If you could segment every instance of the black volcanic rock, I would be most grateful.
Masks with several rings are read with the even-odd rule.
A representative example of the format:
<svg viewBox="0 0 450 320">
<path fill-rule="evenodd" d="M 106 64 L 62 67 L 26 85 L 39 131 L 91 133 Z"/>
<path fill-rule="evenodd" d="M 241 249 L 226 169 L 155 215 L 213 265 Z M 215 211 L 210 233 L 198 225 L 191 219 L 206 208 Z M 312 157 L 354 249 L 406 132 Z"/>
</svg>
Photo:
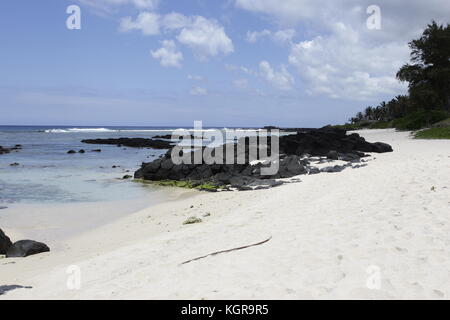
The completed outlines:
<svg viewBox="0 0 450 320">
<path fill-rule="evenodd" d="M 11 152 L 20 150 L 22 149 L 22 145 L 16 145 L 13 147 L 8 148 L 6 147 L 0 146 L 0 155 L 2 154 L 6 154 Z"/>
<path fill-rule="evenodd" d="M 6 258 L 19 257 L 24 257 L 50 251 L 49 247 L 45 243 L 38 242 L 31 240 L 21 240 L 16 242 L 11 246 L 9 248 L 6 253 Z"/>
<path fill-rule="evenodd" d="M 350 153 L 355 151 L 368 152 L 375 152 L 380 153 L 393 151 L 391 146 L 380 142 L 372 143 L 367 142 L 364 138 L 355 133 L 347 135 L 346 130 L 326 127 L 321 129 L 313 129 L 297 132 L 297 134 L 280 137 L 280 152 L 291 154 L 301 155 L 308 154 L 314 156 L 326 156 L 331 151 L 335 151 L 339 153 Z"/>
<path fill-rule="evenodd" d="M 172 140 L 172 134 L 167 134 L 165 135 L 157 135 L 152 137 L 152 139 L 163 139 Z M 183 135 L 179 137 L 183 139 L 188 139 L 188 138 L 192 139 L 196 139 L 201 140 L 205 138 L 199 136 L 195 136 L 191 134 L 186 134 L 188 135 Z"/>
<path fill-rule="evenodd" d="M 81 143 L 92 144 L 98 144 L 111 145 L 124 146 L 136 148 L 143 148 L 164 149 L 168 149 L 173 146 L 171 142 L 160 140 L 141 138 L 111 138 L 107 139 L 92 139 L 82 140 Z"/>
<path fill-rule="evenodd" d="M 143 163 L 140 169 L 135 172 L 135 178 L 154 181 L 165 180 L 194 181 L 200 183 L 206 182 L 218 186 L 230 186 L 243 191 L 253 187 L 264 188 L 260 182 L 283 178 L 288 178 L 303 174 L 315 174 L 321 172 L 338 172 L 352 166 L 351 162 L 359 162 L 361 157 L 368 156 L 363 152 L 392 152 L 392 147 L 382 142 L 370 143 L 356 133 L 348 135 L 345 130 L 326 127 L 319 129 L 306 129 L 291 135 L 279 137 L 280 155 L 279 168 L 278 172 L 270 176 L 261 175 L 261 169 L 270 163 L 261 162 L 255 163 L 249 156 L 248 138 L 240 138 L 239 143 L 247 142 L 240 154 L 244 159 L 243 163 L 237 164 L 238 150 L 236 143 L 229 145 L 234 151 L 234 164 L 207 164 L 213 162 L 200 156 L 202 162 L 198 164 L 173 164 L 171 157 L 171 149 L 164 156 L 149 163 Z M 309 166 L 311 157 L 325 157 L 320 161 L 335 160 L 341 160 L 349 162 L 343 166 L 328 167 L 322 170 Z M 222 146 L 215 148 L 203 147 L 189 153 L 192 161 L 197 153 L 216 155 L 223 151 L 222 159 L 226 159 L 226 149 Z M 269 137 L 267 150 L 270 155 L 270 137 Z M 266 185 L 278 185 L 278 182 Z"/>
<path fill-rule="evenodd" d="M 12 245 L 12 243 L 9 237 L 0 229 L 0 254 L 5 255 L 8 250 Z"/>
</svg>

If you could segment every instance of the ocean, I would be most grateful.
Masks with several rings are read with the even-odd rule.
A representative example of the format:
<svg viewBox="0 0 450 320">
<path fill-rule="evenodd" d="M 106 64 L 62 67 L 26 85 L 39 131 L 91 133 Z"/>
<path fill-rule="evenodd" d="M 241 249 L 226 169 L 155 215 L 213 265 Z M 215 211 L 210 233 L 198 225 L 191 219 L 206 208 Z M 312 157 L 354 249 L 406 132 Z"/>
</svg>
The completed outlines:
<svg viewBox="0 0 450 320">
<path fill-rule="evenodd" d="M 46 127 L 34 126 L 0 126 L 0 145 L 6 147 L 18 144 L 22 145 L 21 151 L 0 155 L 0 203 L 59 203 L 107 201 L 117 199 L 131 199 L 152 193 L 152 189 L 130 181 L 120 179 L 125 175 L 132 175 L 140 166 L 141 162 L 148 162 L 166 152 L 166 150 L 142 149 L 121 147 L 106 145 L 91 145 L 80 143 L 84 139 L 134 137 L 150 138 L 156 135 L 168 134 L 172 130 L 178 128 L 134 127 L 72 127 L 50 126 Z M 83 154 L 66 154 L 71 149 L 78 150 L 83 149 L 87 152 Z M 103 152 L 90 152 L 94 149 L 101 149 Z M 19 166 L 10 166 L 17 162 Z"/>
<path fill-rule="evenodd" d="M 85 127 L 63 126 L 0 126 L 0 146 L 9 147 L 19 144 L 23 146 L 21 151 L 0 155 L 0 206 L 9 203 L 23 203 L 27 204 L 92 202 L 118 200 L 128 200 L 143 197 L 151 197 L 153 192 L 157 189 L 127 180 L 120 179 L 125 175 L 133 175 L 143 162 L 149 162 L 165 153 L 167 150 L 143 149 L 121 147 L 106 145 L 91 145 L 80 143 L 84 139 L 134 137 L 151 138 L 155 136 L 168 134 L 179 127 Z M 70 149 L 77 150 L 84 149 L 87 153 L 67 154 Z M 256 130 L 242 130 L 244 136 L 249 132 Z M 95 149 L 101 149 L 103 152 L 91 152 Z M 11 166 L 14 162 L 20 165 Z"/>
</svg>

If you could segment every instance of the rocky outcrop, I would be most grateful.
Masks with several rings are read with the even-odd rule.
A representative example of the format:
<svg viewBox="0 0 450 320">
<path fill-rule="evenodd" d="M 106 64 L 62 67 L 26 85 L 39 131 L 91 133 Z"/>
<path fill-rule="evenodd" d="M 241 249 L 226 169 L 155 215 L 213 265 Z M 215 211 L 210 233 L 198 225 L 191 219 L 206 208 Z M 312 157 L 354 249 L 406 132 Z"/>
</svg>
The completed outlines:
<svg viewBox="0 0 450 320">
<path fill-rule="evenodd" d="M 0 254 L 2 255 L 6 255 L 6 253 L 8 250 L 12 245 L 12 243 L 9 237 L 0 229 Z"/>
<path fill-rule="evenodd" d="M 49 247 L 45 244 L 31 240 L 22 240 L 12 243 L 9 237 L 0 229 L 0 255 L 6 255 L 7 258 L 18 257 L 25 257 L 36 254 L 50 251 Z"/>
<path fill-rule="evenodd" d="M 348 136 L 345 130 L 325 127 L 326 128 L 311 130 L 313 129 L 297 132 L 296 134 L 284 136 L 280 138 L 280 152 L 290 154 L 302 155 L 307 154 L 314 156 L 325 156 L 331 151 L 333 151 L 344 154 L 359 152 L 374 152 L 378 153 L 389 152 L 393 152 L 392 147 L 384 143 L 378 142 L 374 143 L 370 143 L 356 133 L 349 134 Z"/>
<path fill-rule="evenodd" d="M 24 257 L 50 251 L 49 247 L 45 243 L 38 242 L 31 240 L 21 240 L 16 242 L 11 246 L 9 248 L 6 254 L 6 258 L 20 257 Z"/>
<path fill-rule="evenodd" d="M 155 139 L 137 138 L 110 138 L 108 139 L 89 139 L 80 141 L 83 143 L 90 144 L 94 144 L 113 145 L 130 147 L 137 148 L 143 148 L 164 149 L 168 149 L 174 146 L 171 142 L 160 140 Z"/>
<path fill-rule="evenodd" d="M 162 157 L 150 163 L 143 163 L 140 169 L 135 172 L 135 178 L 156 181 L 167 180 L 192 181 L 211 184 L 218 187 L 231 187 L 240 190 L 271 187 L 281 184 L 276 179 L 292 177 L 303 174 L 316 174 L 322 172 L 339 172 L 355 163 L 360 162 L 361 158 L 368 156 L 363 152 L 392 152 L 391 146 L 380 142 L 370 143 L 357 134 L 347 135 L 345 130 L 328 128 L 311 129 L 291 135 L 280 137 L 280 148 L 279 171 L 272 175 L 261 175 L 261 169 L 271 163 L 267 161 L 254 162 L 249 157 L 248 143 L 245 149 L 240 154 L 244 153 L 245 162 L 238 164 L 237 158 L 239 153 L 235 144 L 233 145 L 234 155 L 234 164 L 212 164 L 208 159 L 204 159 L 199 164 L 174 164 L 171 158 L 171 149 Z M 328 167 L 320 170 L 311 165 L 312 157 L 323 157 L 319 160 L 324 162 L 338 160 L 349 162 L 345 165 Z M 224 152 L 222 159 L 226 159 L 226 148 L 221 147 L 213 149 L 205 147 L 189 153 L 193 163 L 197 153 L 214 155 L 219 154 L 219 148 Z"/>
<path fill-rule="evenodd" d="M 154 139 L 165 139 L 172 140 L 172 134 L 167 134 L 165 135 L 158 135 L 151 137 Z M 198 139 L 200 140 L 204 138 L 199 136 L 195 136 L 191 134 L 189 135 L 182 135 L 183 139 L 189 138 L 192 139 Z"/>
</svg>

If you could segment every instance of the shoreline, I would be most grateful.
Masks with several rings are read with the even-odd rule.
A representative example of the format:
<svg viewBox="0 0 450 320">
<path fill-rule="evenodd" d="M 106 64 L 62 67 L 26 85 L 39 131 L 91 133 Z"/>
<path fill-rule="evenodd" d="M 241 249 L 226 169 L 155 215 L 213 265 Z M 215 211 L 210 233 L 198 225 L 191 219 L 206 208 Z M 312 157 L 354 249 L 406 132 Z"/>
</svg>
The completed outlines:
<svg viewBox="0 0 450 320">
<path fill-rule="evenodd" d="M 76 238 L 102 227 L 113 223 L 141 211 L 163 203 L 176 201 L 180 198 L 192 196 L 194 192 L 187 190 L 163 188 L 158 186 L 152 186 L 152 190 L 147 194 L 138 198 L 103 201 L 40 204 L 34 203 L 13 203 L 0 213 L 0 220 L 2 227 L 12 239 L 34 239 L 49 244 L 53 249 L 59 249 L 61 244 L 72 238 Z"/>
<path fill-rule="evenodd" d="M 450 141 L 412 141 L 408 133 L 390 130 L 357 131 L 369 141 L 382 141 L 392 144 L 395 153 L 373 155 L 366 168 L 347 169 L 339 173 L 299 176 L 301 182 L 264 190 L 236 192 L 196 193 L 193 197 L 186 189 L 176 201 L 152 206 L 67 240 L 61 250 L 20 259 L 0 259 L 0 285 L 32 286 L 0 294 L 0 299 L 306 299 L 361 299 L 450 298 L 450 286 L 448 280 L 450 225 L 448 214 L 450 186 L 442 177 L 449 176 Z M 67 289 L 67 267 L 77 265 L 81 271 L 81 290 Z M 270 241 L 258 246 L 218 255 L 181 265 L 185 261 L 215 252 L 262 242 L 270 237 Z M 379 289 L 374 290 L 367 287 L 368 269 L 377 266 L 381 272 Z M 182 225 L 191 215 L 201 218 L 203 222 L 191 225 Z"/>
</svg>

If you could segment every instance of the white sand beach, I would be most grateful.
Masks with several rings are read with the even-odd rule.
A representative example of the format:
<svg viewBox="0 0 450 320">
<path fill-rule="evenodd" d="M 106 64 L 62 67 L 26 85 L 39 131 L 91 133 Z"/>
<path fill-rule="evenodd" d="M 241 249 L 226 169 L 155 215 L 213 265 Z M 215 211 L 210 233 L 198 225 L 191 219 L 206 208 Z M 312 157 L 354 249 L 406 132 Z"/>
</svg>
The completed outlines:
<svg viewBox="0 0 450 320">
<path fill-rule="evenodd" d="M 64 241 L 50 252 L 21 259 L 0 259 L 0 286 L 10 285 L 25 286 L 0 295 L 0 299 L 347 299 L 450 299 L 450 140 L 413 140 L 408 133 L 391 130 L 358 131 L 369 142 L 382 141 L 392 145 L 394 153 L 374 154 L 366 167 L 310 176 L 300 176 L 301 182 L 284 185 L 268 190 L 210 193 L 183 190 L 177 200 L 150 207 Z M 271 237 L 270 241 L 257 246 L 207 257 L 185 264 L 181 262 L 216 252 L 258 243 Z M 75 289 L 69 285 L 73 279 L 70 266 L 76 266 L 81 272 L 81 288 Z M 201 218 L 203 223 L 182 225 L 191 215 Z"/>
</svg>

